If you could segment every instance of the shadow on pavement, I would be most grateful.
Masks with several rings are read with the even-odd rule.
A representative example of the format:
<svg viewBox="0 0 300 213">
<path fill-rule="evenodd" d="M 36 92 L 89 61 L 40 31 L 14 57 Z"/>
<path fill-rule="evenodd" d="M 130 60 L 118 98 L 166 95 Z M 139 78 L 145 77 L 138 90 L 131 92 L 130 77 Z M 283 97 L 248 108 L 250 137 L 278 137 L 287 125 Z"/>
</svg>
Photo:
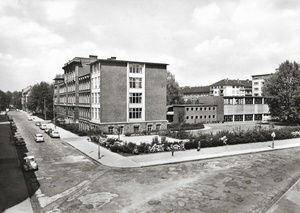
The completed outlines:
<svg viewBox="0 0 300 213">
<path fill-rule="evenodd" d="M 40 186 L 35 174 L 34 171 L 27 172 L 23 171 L 22 167 L 23 163 L 23 157 L 28 151 L 26 146 L 16 146 L 12 138 L 12 131 L 9 123 L 0 123 L 0 187 L 1 191 L 0 196 L 0 212 L 4 212 L 5 210 L 10 208 L 19 204 L 25 200 L 29 197 L 33 196 Z M 5 121 L 2 115 L 0 117 L 0 121 L 3 122 Z"/>
</svg>

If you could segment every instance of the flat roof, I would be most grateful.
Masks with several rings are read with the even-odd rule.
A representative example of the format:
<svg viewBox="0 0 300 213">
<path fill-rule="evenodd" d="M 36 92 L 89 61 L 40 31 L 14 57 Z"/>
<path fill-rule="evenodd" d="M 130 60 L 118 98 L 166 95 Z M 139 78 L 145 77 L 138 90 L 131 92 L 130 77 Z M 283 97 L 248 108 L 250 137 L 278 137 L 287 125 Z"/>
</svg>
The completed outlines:
<svg viewBox="0 0 300 213">
<path fill-rule="evenodd" d="M 150 64 L 165 65 L 170 65 L 166 63 L 160 63 L 150 62 L 136 61 L 124 60 L 120 60 L 108 58 L 109 59 L 98 59 L 95 61 L 88 64 L 91 65 L 98 62 L 110 62 L 114 63 L 112 62 L 128 63 L 137 63 Z"/>
</svg>

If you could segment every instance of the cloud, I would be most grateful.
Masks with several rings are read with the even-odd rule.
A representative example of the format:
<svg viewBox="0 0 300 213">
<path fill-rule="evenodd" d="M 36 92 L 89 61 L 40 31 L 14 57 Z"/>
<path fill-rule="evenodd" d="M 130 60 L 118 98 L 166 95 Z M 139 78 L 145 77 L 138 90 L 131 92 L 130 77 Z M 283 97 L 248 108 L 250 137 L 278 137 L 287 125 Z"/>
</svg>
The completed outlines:
<svg viewBox="0 0 300 213">
<path fill-rule="evenodd" d="M 57 21 L 70 20 L 70 19 L 74 14 L 76 8 L 77 2 L 73 0 L 61 0 L 57 1 L 49 0 L 51 1 L 46 1 L 45 0 L 44 5 L 46 12 L 46 14 L 49 20 L 52 21 Z"/>
<path fill-rule="evenodd" d="M 220 36 L 216 36 L 211 40 L 206 40 L 200 44 L 197 45 L 194 50 L 198 53 L 200 53 L 200 55 L 205 56 L 208 58 L 212 56 L 216 56 L 221 54 L 225 54 L 231 50 L 234 43 L 234 41 L 228 39 L 220 38 Z"/>
<path fill-rule="evenodd" d="M 43 46 L 54 45 L 58 45 L 64 43 L 64 39 L 60 36 L 52 32 L 48 29 L 35 22 L 26 20 L 22 20 L 15 17 L 14 17 L 2 16 L 4 17 L 0 17 L 0 29 L 1 33 L 0 37 L 4 37 L 16 39 L 24 41 L 32 45 Z"/>
<path fill-rule="evenodd" d="M 217 19 L 220 12 L 220 9 L 215 2 L 211 4 L 203 7 L 196 7 L 194 10 L 192 15 L 193 21 L 194 22 L 199 26 L 211 26 L 213 22 Z"/>
</svg>

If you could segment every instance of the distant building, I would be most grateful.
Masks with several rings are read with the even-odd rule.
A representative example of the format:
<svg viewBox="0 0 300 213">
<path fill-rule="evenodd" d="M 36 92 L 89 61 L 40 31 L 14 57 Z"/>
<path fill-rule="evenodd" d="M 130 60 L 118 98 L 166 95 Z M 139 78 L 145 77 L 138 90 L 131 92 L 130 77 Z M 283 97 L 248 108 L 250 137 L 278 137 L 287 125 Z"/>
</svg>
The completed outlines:
<svg viewBox="0 0 300 213">
<path fill-rule="evenodd" d="M 271 76 L 273 74 L 261 74 L 259 75 L 252 75 L 252 92 L 253 96 L 263 96 L 262 91 L 262 89 L 264 85 L 265 80 Z"/>
<path fill-rule="evenodd" d="M 178 104 L 172 105 L 167 107 L 167 118 L 169 122 L 178 123 L 179 123 L 179 121 L 183 119 L 185 123 L 209 123 L 222 122 L 224 118 L 224 113 L 223 98 L 221 97 L 204 96 L 199 98 L 200 102 L 199 104 Z M 185 116 L 181 119 L 180 116 Z"/>
<path fill-rule="evenodd" d="M 211 85 L 210 86 L 210 95 L 213 96 L 251 96 L 252 94 L 252 84 L 250 80 L 237 80 L 223 79 Z"/>
<path fill-rule="evenodd" d="M 31 93 L 32 86 L 29 86 L 23 89 L 22 90 L 22 95 L 21 99 L 22 109 L 24 111 L 28 111 L 28 99 Z"/>
<path fill-rule="evenodd" d="M 186 86 L 181 88 L 181 93 L 183 94 L 183 98 L 186 103 L 189 100 L 194 103 L 201 97 L 205 96 L 209 96 L 210 94 L 210 88 L 209 86 L 205 86 L 191 87 Z"/>
<path fill-rule="evenodd" d="M 85 130 L 98 129 L 108 133 L 117 133 L 118 131 L 135 133 L 157 129 L 166 129 L 167 123 L 165 112 L 166 102 L 166 68 L 168 64 L 119 60 L 114 57 L 106 59 L 97 59 L 97 56 L 90 56 L 90 58 L 76 58 L 64 65 L 64 78 L 56 78 L 55 89 L 55 108 L 57 116 L 62 116 L 78 124 L 80 130 Z"/>
</svg>

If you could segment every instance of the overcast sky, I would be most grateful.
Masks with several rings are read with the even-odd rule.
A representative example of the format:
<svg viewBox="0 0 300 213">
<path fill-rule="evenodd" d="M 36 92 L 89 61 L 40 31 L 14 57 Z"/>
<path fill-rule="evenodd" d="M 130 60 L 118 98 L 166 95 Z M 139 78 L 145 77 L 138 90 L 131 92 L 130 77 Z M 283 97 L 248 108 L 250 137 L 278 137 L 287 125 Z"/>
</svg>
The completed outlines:
<svg viewBox="0 0 300 213">
<path fill-rule="evenodd" d="M 168 63 L 168 70 L 173 73 L 180 86 L 200 86 L 209 85 L 225 78 L 234 79 L 252 79 L 250 75 L 272 73 L 279 64 L 286 60 L 300 62 L 300 0 L 295 0 L 187 0 L 56 0 L 0 0 L 0 91 L 19 91 L 28 86 L 44 81 L 51 83 L 56 74 L 63 74 L 62 65 L 75 57 L 87 57 L 92 54 L 104 59 L 115 55 L 116 59 Z"/>
</svg>

